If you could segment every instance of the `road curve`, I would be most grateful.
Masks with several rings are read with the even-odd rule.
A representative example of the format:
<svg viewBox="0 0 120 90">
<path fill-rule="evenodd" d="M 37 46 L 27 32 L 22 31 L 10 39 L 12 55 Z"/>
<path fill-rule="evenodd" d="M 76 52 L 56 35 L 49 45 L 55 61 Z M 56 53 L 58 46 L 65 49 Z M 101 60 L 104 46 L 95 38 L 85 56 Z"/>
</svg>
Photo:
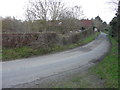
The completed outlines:
<svg viewBox="0 0 120 90">
<path fill-rule="evenodd" d="M 101 32 L 101 33 L 95 40 L 88 44 L 77 48 L 66 51 L 61 52 L 54 54 L 52 54 L 36 57 L 24 59 L 14 60 L 15 61 L 0 62 L 0 67 L 2 64 L 2 70 L 0 70 L 0 73 L 2 73 L 2 88 L 9 88 L 14 86 L 15 85 L 21 84 L 33 81 L 41 78 L 50 76 L 51 75 L 58 74 L 58 73 L 73 69 L 79 66 L 81 66 L 85 65 L 92 60 L 98 59 L 106 53 L 107 53 L 110 47 L 110 43 L 106 34 Z"/>
</svg>

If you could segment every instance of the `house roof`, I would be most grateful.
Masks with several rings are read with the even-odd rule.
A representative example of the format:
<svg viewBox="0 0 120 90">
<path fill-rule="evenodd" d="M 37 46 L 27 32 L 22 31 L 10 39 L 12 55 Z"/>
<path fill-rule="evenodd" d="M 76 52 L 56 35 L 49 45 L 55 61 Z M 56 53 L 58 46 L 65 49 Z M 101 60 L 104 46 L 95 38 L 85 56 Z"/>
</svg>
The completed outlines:
<svg viewBox="0 0 120 90">
<path fill-rule="evenodd" d="M 92 20 L 86 20 L 84 19 L 80 21 L 82 27 L 88 27 L 92 26 L 93 23 Z"/>
</svg>

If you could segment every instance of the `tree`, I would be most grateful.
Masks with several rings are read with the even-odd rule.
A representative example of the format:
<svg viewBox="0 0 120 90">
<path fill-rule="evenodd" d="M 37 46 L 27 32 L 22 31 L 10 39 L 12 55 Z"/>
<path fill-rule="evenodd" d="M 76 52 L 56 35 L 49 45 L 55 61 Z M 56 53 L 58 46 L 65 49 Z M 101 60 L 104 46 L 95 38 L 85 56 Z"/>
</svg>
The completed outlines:
<svg viewBox="0 0 120 90">
<path fill-rule="evenodd" d="M 116 11 L 118 10 L 118 4 L 119 0 L 112 0 L 108 3 L 112 4 L 112 9 Z"/>
<path fill-rule="evenodd" d="M 117 30 L 117 17 L 114 17 L 110 23 L 111 27 L 111 29 L 112 29 L 110 33 L 112 37 L 116 37 L 118 33 Z"/>
<path fill-rule="evenodd" d="M 64 9 L 61 13 L 61 15 L 60 19 L 68 18 L 72 18 L 77 19 L 79 20 L 84 18 L 83 10 L 82 10 L 81 6 L 72 6 L 74 7 Z"/>
<path fill-rule="evenodd" d="M 42 1 L 40 0 L 36 0 L 38 1 L 30 2 L 30 4 L 27 8 L 26 13 L 26 15 L 29 21 L 32 20 L 32 21 L 37 20 L 41 20 L 45 23 L 43 23 L 44 29 L 46 32 L 46 24 L 47 26 L 46 22 L 48 17 L 47 18 L 48 14 L 49 6 L 47 1 L 46 0 Z"/>
<path fill-rule="evenodd" d="M 50 20 L 58 20 L 61 15 L 61 11 L 62 12 L 64 8 L 64 4 L 62 2 L 58 1 L 43 0 L 37 0 L 33 2 L 30 2 L 27 8 L 26 13 L 27 18 L 29 21 L 40 20 L 43 22 L 44 23 L 42 23 L 44 27 L 44 31 L 48 30 L 47 29 L 47 21 Z"/>
<path fill-rule="evenodd" d="M 50 19 L 53 20 L 59 20 L 61 16 L 61 14 L 64 10 L 65 12 L 66 7 L 65 9 L 64 3 L 63 3 L 59 1 L 51 1 L 50 0 L 49 5 Z"/>
<path fill-rule="evenodd" d="M 119 37 L 120 37 L 118 33 L 120 33 L 120 29 L 119 31 L 120 27 L 120 0 L 118 3 L 118 7 L 116 15 L 112 20 L 110 23 L 112 30 L 111 28 L 111 33 L 109 33 L 113 36 L 111 37 L 115 37 L 119 40 L 117 41 L 120 41 Z M 116 1 L 115 3 L 117 3 Z"/>
<path fill-rule="evenodd" d="M 23 21 L 15 19 L 15 17 L 11 18 L 12 17 L 5 17 L 7 18 L 3 18 L 2 21 L 2 31 L 5 32 L 28 32 L 29 30 L 27 27 L 27 23 L 29 22 L 25 21 L 23 23 Z"/>
<path fill-rule="evenodd" d="M 48 6 L 48 2 L 47 4 L 46 0 L 43 1 L 45 2 L 40 1 L 42 0 L 38 0 L 33 2 L 28 2 L 31 4 L 27 7 L 26 14 L 27 18 L 31 20 L 41 19 L 46 21 L 47 20 Z"/>
<path fill-rule="evenodd" d="M 73 17 L 79 20 L 84 18 L 83 9 L 82 11 L 81 6 L 75 6 L 72 8 L 73 16 Z"/>
<path fill-rule="evenodd" d="M 103 23 L 103 22 L 101 18 L 99 17 L 101 16 L 97 16 L 97 18 L 96 16 L 94 20 L 93 18 L 93 24 L 97 29 L 102 30 L 103 30 L 103 25 L 102 27 Z"/>
<path fill-rule="evenodd" d="M 64 3 L 60 1 L 52 0 L 53 1 L 49 0 L 37 0 L 33 2 L 30 2 L 27 8 L 26 13 L 27 19 L 29 20 L 30 24 L 31 27 L 33 24 L 33 22 L 37 21 L 35 20 L 40 21 L 39 25 L 41 25 L 41 23 L 44 29 L 44 31 L 49 30 L 49 23 L 53 23 L 51 24 L 56 27 L 56 26 L 60 27 L 60 25 L 62 30 L 63 28 L 67 30 L 67 29 L 71 29 L 72 27 L 72 30 L 74 25 L 75 27 L 76 21 L 77 19 L 81 19 L 81 18 L 83 15 L 83 11 L 82 11 L 80 6 L 74 6 L 73 8 L 69 8 L 65 7 Z M 57 22 L 59 21 L 63 24 L 57 25 L 55 25 L 57 24 L 53 22 Z M 43 23 L 40 22 L 42 21 Z M 33 28 L 32 26 L 31 28 Z"/>
<path fill-rule="evenodd" d="M 117 28 L 116 26 L 117 30 L 116 28 L 117 32 L 116 31 L 117 35 L 116 33 L 117 37 L 116 35 L 117 38 L 120 46 L 120 2 L 119 0 L 118 4 L 117 17 Z"/>
<path fill-rule="evenodd" d="M 65 32 L 66 30 L 66 32 L 80 29 L 80 25 L 79 20 L 83 18 L 84 15 L 82 10 L 80 6 L 75 6 L 71 8 L 67 8 L 64 10 L 63 11 L 61 14 L 60 20 L 62 23 L 61 27 L 62 27 L 63 32 Z"/>
</svg>

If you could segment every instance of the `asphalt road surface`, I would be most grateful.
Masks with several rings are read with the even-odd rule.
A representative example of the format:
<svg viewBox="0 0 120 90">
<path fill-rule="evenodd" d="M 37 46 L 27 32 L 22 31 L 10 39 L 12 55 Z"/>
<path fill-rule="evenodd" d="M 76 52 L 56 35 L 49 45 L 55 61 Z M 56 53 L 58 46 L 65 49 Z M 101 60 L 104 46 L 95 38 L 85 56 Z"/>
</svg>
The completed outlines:
<svg viewBox="0 0 120 90">
<path fill-rule="evenodd" d="M 0 70 L 0 75 L 2 72 L 2 88 L 10 88 L 14 86 L 15 85 L 21 84 L 34 81 L 35 80 L 39 79 L 44 77 L 44 78 L 55 74 L 59 74 L 61 72 L 65 72 L 65 71 L 73 69 L 79 66 L 83 66 L 87 64 L 89 62 L 93 60 L 97 60 L 102 56 L 109 51 L 110 45 L 110 43 L 106 34 L 101 32 L 101 33 L 95 40 L 88 44 L 77 48 L 65 51 L 47 55 L 36 57 L 24 59 L 14 60 L 15 61 L 0 62 L 0 67 L 2 64 L 2 70 Z"/>
</svg>

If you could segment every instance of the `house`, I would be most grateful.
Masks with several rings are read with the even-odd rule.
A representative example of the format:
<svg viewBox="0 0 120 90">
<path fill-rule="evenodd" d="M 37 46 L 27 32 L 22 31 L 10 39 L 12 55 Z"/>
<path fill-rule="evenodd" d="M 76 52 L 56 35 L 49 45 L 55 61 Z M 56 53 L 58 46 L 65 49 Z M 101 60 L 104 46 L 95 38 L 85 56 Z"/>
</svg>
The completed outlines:
<svg viewBox="0 0 120 90">
<path fill-rule="evenodd" d="M 84 28 L 88 28 L 92 26 L 93 26 L 93 24 L 92 20 L 84 19 L 83 18 L 80 22 L 81 27 Z"/>
</svg>

